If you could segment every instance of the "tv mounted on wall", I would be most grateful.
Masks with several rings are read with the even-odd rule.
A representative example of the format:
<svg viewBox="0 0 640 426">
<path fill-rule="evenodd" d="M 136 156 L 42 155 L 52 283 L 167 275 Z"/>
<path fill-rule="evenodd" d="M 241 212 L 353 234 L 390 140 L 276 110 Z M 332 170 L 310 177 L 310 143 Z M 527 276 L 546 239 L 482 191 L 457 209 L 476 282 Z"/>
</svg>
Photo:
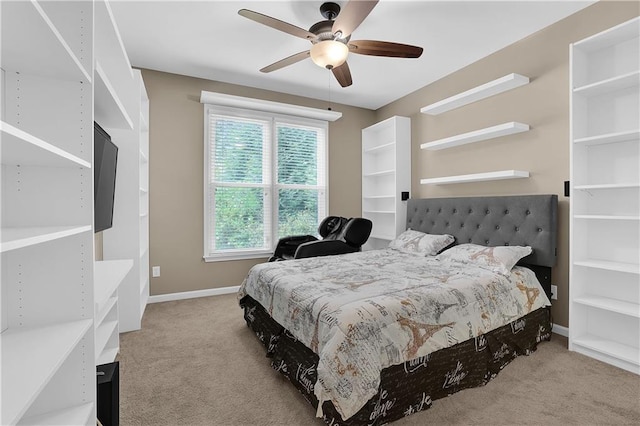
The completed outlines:
<svg viewBox="0 0 640 426">
<path fill-rule="evenodd" d="M 113 216 L 117 161 L 118 147 L 111 141 L 111 137 L 98 124 L 94 122 L 94 230 L 96 233 L 112 227 L 113 223 Z"/>
</svg>

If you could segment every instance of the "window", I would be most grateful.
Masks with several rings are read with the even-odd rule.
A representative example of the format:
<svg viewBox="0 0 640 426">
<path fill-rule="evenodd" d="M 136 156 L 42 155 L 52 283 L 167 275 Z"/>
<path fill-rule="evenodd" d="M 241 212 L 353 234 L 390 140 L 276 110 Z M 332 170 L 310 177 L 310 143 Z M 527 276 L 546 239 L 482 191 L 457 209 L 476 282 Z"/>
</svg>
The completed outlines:
<svg viewBox="0 0 640 426">
<path fill-rule="evenodd" d="M 326 216 L 327 193 L 326 180 L 327 122 L 233 108 L 207 105 L 205 109 L 205 250 L 204 257 L 206 261 L 227 260 L 268 256 L 281 236 L 302 234 L 316 234 L 319 221 Z"/>
</svg>

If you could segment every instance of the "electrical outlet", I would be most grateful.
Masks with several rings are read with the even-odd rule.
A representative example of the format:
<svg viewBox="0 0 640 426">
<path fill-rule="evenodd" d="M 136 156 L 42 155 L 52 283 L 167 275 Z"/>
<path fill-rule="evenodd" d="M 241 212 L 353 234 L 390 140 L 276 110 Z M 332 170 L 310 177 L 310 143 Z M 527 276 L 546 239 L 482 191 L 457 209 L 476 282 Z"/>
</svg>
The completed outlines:
<svg viewBox="0 0 640 426">
<path fill-rule="evenodd" d="M 160 275 L 160 266 L 153 266 L 152 269 L 152 277 L 159 277 Z"/>
<path fill-rule="evenodd" d="M 551 299 L 553 300 L 557 300 L 557 295 L 558 289 L 557 285 L 551 285 Z"/>
</svg>

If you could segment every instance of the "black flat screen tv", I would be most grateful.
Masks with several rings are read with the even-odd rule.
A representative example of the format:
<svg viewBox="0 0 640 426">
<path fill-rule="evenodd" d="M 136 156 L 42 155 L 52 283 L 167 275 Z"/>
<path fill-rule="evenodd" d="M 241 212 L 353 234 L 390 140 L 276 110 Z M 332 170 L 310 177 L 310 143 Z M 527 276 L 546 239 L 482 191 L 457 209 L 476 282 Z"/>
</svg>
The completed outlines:
<svg viewBox="0 0 640 426">
<path fill-rule="evenodd" d="M 94 123 L 94 229 L 96 233 L 112 227 L 113 223 L 113 217 L 116 175 L 118 148 L 111 140 L 110 135 L 96 123 Z"/>
</svg>

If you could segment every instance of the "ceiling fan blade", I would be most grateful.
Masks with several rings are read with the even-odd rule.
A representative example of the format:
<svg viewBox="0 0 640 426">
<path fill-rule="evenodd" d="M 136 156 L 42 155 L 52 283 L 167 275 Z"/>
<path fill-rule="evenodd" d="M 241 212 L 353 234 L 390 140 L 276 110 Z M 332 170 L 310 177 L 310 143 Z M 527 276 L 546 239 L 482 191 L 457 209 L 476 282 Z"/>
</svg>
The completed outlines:
<svg viewBox="0 0 640 426">
<path fill-rule="evenodd" d="M 254 21 L 291 35 L 307 40 L 314 40 L 318 37 L 315 34 L 296 26 L 269 16 L 253 11 L 246 9 L 239 9 L 238 14 Z"/>
<path fill-rule="evenodd" d="M 347 87 L 352 85 L 352 79 L 349 67 L 346 61 L 343 64 L 337 67 L 332 68 L 332 72 L 335 77 L 342 87 Z"/>
<path fill-rule="evenodd" d="M 310 51 L 306 51 L 300 52 L 278 61 L 259 70 L 264 73 L 268 73 L 285 67 L 291 65 L 307 58 L 310 56 Z"/>
<path fill-rule="evenodd" d="M 351 34 L 364 20 L 378 3 L 378 0 L 370 1 L 350 0 L 342 9 L 335 20 L 332 29 L 332 33 L 335 34 L 339 31 L 343 34 L 339 38 L 345 38 Z"/>
<path fill-rule="evenodd" d="M 348 42 L 350 52 L 358 54 L 389 57 L 412 58 L 416 58 L 420 57 L 423 51 L 422 47 L 390 42 L 370 40 L 358 40 Z"/>
</svg>

